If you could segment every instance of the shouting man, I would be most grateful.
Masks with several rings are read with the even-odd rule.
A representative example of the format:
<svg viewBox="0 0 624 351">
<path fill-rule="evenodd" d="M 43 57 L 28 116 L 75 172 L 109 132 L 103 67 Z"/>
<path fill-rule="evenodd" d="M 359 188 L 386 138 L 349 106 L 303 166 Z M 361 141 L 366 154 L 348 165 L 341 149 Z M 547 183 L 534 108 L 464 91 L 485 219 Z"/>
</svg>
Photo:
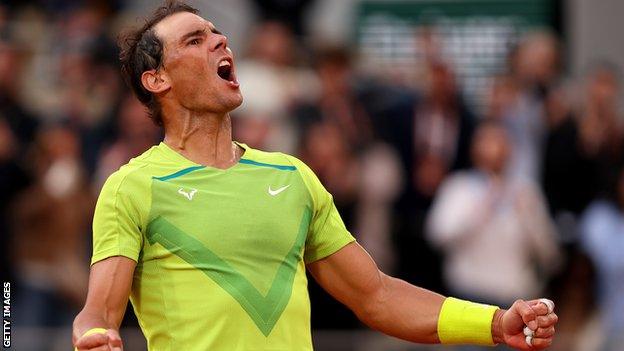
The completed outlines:
<svg viewBox="0 0 624 351">
<path fill-rule="evenodd" d="M 127 33 L 121 40 L 122 74 L 139 99 L 148 109 L 153 120 L 164 127 L 164 141 L 122 167 L 107 180 L 98 199 L 93 224 L 94 245 L 88 295 L 84 308 L 74 321 L 73 342 L 78 350 L 123 350 L 118 330 L 129 298 L 151 350 L 165 351 L 222 350 L 311 350 L 310 307 L 307 289 L 306 269 L 330 294 L 350 308 L 367 325 L 386 334 L 419 343 L 477 344 L 490 345 L 501 343 L 523 350 L 543 349 L 551 344 L 557 319 L 552 302 L 546 300 L 516 301 L 508 310 L 445 297 L 380 273 L 374 261 L 347 231 L 333 203 L 332 197 L 306 165 L 288 154 L 263 152 L 232 141 L 230 112 L 243 102 L 236 75 L 235 62 L 226 37 L 210 22 L 197 15 L 198 10 L 178 1 L 169 1 L 153 13 L 142 28 Z"/>
</svg>

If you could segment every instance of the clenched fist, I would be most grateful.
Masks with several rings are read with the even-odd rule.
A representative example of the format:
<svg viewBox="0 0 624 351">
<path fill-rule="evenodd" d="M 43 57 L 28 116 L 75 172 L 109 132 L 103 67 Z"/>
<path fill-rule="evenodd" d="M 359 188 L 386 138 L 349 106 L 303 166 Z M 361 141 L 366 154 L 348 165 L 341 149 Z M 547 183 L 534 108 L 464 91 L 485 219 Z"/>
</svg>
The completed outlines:
<svg viewBox="0 0 624 351">
<path fill-rule="evenodd" d="M 76 340 L 75 345 L 77 351 L 123 351 L 123 344 L 121 338 L 117 330 L 112 329 L 108 329 L 106 333 L 99 333 L 87 335 L 81 337 Z"/>
<path fill-rule="evenodd" d="M 493 322 L 492 333 L 494 341 L 498 343 L 504 343 L 511 347 L 520 350 L 541 350 L 551 346 L 555 331 L 555 325 L 559 319 L 553 311 L 555 305 L 550 301 L 547 303 L 538 299 L 529 301 L 518 300 L 507 310 L 500 310 L 495 314 Z M 524 332 L 525 326 L 529 328 L 532 332 L 532 337 L 527 338 Z M 549 302 L 552 306 L 547 306 Z"/>
</svg>

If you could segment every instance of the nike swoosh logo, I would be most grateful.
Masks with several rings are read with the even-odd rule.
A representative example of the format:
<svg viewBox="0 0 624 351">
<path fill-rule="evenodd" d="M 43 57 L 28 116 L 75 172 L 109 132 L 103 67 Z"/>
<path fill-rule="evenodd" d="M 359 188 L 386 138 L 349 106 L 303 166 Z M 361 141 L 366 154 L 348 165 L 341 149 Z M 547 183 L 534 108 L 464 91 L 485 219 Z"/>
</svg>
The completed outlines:
<svg viewBox="0 0 624 351">
<path fill-rule="evenodd" d="M 178 193 L 186 197 L 189 201 L 193 199 L 193 197 L 197 191 L 197 189 L 193 189 L 189 192 L 184 191 L 183 188 L 180 188 L 178 191 Z"/>
<path fill-rule="evenodd" d="M 288 185 L 284 186 L 273 191 L 269 185 L 268 192 L 271 196 L 275 196 L 288 188 L 291 185 Z"/>
</svg>

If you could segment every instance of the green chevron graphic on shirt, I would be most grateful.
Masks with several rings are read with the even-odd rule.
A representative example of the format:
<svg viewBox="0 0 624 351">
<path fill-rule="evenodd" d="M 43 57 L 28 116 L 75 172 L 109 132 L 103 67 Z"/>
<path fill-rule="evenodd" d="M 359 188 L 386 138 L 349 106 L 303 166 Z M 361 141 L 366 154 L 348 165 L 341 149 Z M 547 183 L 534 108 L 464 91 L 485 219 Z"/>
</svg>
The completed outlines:
<svg viewBox="0 0 624 351">
<path fill-rule="evenodd" d="M 301 258 L 308 228 L 311 218 L 311 210 L 306 208 L 302 217 L 296 239 L 292 247 L 280 264 L 274 279 L 266 296 L 262 295 L 250 282 L 247 278 L 199 241 L 175 226 L 161 216 L 156 217 L 147 227 L 147 237 L 151 245 L 158 243 L 172 253 L 204 273 L 232 296 L 244 309 L 264 335 L 268 336 L 284 310 L 291 296 L 294 278 L 297 270 L 297 265 Z"/>
</svg>

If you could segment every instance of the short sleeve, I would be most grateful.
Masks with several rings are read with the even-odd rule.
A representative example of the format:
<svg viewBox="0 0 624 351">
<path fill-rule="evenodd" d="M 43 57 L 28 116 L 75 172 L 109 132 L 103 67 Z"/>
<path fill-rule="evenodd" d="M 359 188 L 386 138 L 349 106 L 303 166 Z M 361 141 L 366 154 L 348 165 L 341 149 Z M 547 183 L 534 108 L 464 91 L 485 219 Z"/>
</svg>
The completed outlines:
<svg viewBox="0 0 624 351">
<path fill-rule="evenodd" d="M 291 158 L 302 178 L 311 196 L 313 205 L 312 217 L 305 246 L 304 260 L 307 264 L 324 258 L 334 253 L 355 240 L 346 228 L 333 201 L 332 195 L 326 190 L 317 177 L 309 167 L 295 157 Z"/>
<path fill-rule="evenodd" d="M 137 262 L 143 244 L 142 225 L 143 217 L 140 204 L 145 204 L 146 197 L 142 202 L 137 201 L 141 196 L 145 196 L 145 191 L 140 192 L 140 187 L 128 181 L 128 173 L 122 169 L 110 176 L 103 186 L 96 205 L 93 222 L 93 252 L 91 264 L 113 256 L 125 256 Z"/>
</svg>

